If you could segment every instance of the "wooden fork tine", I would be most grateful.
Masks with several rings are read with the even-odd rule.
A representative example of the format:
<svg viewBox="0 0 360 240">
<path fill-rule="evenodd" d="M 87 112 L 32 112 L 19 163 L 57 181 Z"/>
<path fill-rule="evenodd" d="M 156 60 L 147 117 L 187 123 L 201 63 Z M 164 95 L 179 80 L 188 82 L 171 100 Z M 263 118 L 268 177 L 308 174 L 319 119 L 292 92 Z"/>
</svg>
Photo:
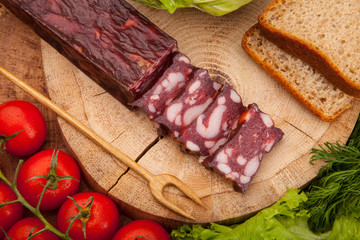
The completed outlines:
<svg viewBox="0 0 360 240">
<path fill-rule="evenodd" d="M 174 204 L 166 199 L 163 195 L 162 191 L 158 191 L 156 187 L 152 187 L 150 182 L 149 182 L 150 190 L 155 199 L 161 203 L 163 205 L 175 212 L 185 217 L 190 219 L 195 220 L 195 218 L 191 215 L 185 212 L 185 211 L 178 207 Z"/>
<path fill-rule="evenodd" d="M 168 185 L 172 185 L 176 187 L 181 190 L 184 194 L 198 204 L 203 207 L 204 206 L 201 201 L 199 197 L 186 185 L 179 179 L 176 177 L 172 175 L 167 175 L 168 179 Z"/>
<path fill-rule="evenodd" d="M 175 212 L 185 217 L 195 220 L 195 218 L 166 199 L 163 194 L 164 187 L 168 185 L 172 185 L 180 190 L 189 198 L 198 204 L 202 206 L 204 206 L 203 205 L 199 197 L 186 185 L 179 179 L 176 177 L 172 175 L 166 174 L 162 174 L 160 175 L 154 175 L 152 179 L 152 180 L 149 181 L 149 187 L 152 194 L 159 202 Z"/>
</svg>

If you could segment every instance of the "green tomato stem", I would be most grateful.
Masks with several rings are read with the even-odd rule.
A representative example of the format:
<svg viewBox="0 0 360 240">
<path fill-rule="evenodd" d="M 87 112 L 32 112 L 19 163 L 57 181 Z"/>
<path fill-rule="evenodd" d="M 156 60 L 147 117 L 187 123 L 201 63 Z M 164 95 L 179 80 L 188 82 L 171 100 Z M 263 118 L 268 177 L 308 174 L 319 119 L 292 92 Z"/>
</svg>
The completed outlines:
<svg viewBox="0 0 360 240">
<path fill-rule="evenodd" d="M 37 235 L 41 234 L 43 232 L 47 231 L 46 228 L 44 228 L 35 233 L 32 233 L 36 226 L 30 231 L 30 235 L 27 239 L 26 237 L 26 240 L 30 240 L 31 239 Z"/>
<path fill-rule="evenodd" d="M 3 152 L 5 152 L 6 148 L 6 141 L 7 141 L 15 137 L 21 132 L 24 130 L 21 130 L 9 136 L 1 135 L 0 136 L 0 150 L 1 154 Z"/>
<path fill-rule="evenodd" d="M 69 196 L 67 197 L 70 199 L 71 199 L 78 210 L 78 213 L 70 219 L 71 219 L 71 223 L 70 223 L 66 232 L 66 234 L 67 236 L 69 232 L 71 228 L 71 227 L 76 219 L 77 219 L 81 220 L 82 226 L 82 230 L 84 234 L 84 238 L 86 239 L 86 226 L 87 222 L 91 215 L 91 209 L 94 199 L 93 195 L 92 197 L 91 195 L 85 203 L 86 204 L 87 204 L 83 209 L 75 200 L 75 199 Z"/>
<path fill-rule="evenodd" d="M 44 195 L 46 191 L 52 183 L 49 181 L 47 181 L 46 185 L 44 187 L 39 199 L 38 203 L 36 207 L 36 211 L 39 212 L 40 212 L 40 205 L 44 196 Z"/>
</svg>

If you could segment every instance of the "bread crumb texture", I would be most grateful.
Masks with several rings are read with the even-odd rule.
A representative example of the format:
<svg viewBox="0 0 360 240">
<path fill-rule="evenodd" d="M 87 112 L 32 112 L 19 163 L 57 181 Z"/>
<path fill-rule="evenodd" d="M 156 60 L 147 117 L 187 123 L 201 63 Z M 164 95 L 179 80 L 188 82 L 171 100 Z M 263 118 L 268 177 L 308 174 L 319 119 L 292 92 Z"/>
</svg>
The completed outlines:
<svg viewBox="0 0 360 240">
<path fill-rule="evenodd" d="M 267 69 L 270 74 L 281 78 L 280 81 L 292 94 L 296 93 L 298 99 L 313 112 L 324 120 L 329 121 L 333 120 L 346 110 L 350 108 L 353 97 L 346 94 L 339 89 L 335 87 L 319 73 L 311 67 L 302 61 L 285 52 L 274 44 L 262 36 L 258 28 L 253 28 L 249 33 L 246 42 L 247 46 L 253 53 L 253 57 L 255 56 L 262 64 L 267 66 Z"/>
<path fill-rule="evenodd" d="M 280 0 L 273 4 L 268 8 L 265 16 L 267 23 L 290 35 L 295 35 L 299 38 L 311 44 L 316 49 L 321 51 L 331 59 L 347 77 L 358 84 L 360 84 L 360 0 Z"/>
</svg>

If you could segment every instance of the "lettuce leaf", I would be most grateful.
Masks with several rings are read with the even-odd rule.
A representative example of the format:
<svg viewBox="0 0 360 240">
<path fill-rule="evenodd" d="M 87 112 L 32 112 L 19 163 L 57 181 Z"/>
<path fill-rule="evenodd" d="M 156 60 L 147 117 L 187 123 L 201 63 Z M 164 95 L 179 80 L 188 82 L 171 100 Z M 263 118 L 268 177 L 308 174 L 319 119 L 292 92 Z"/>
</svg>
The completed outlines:
<svg viewBox="0 0 360 240">
<path fill-rule="evenodd" d="M 360 213 L 356 212 L 352 213 L 342 216 L 334 221 L 333 227 L 331 233 L 331 234 L 328 239 L 329 240 L 341 240 L 343 239 L 360 240 Z"/>
<path fill-rule="evenodd" d="M 306 194 L 295 189 L 289 189 L 287 193 L 283 198 L 268 208 L 264 209 L 253 217 L 241 224 L 230 226 L 224 226 L 216 223 L 212 223 L 206 228 L 196 224 L 191 227 L 186 224 L 178 229 L 171 232 L 171 236 L 173 240 L 233 240 L 243 239 L 256 240 L 260 239 L 271 240 L 277 239 L 282 240 L 316 240 L 327 239 L 331 240 L 348 239 L 360 239 L 360 214 L 353 214 L 345 216 L 335 220 L 333 230 L 322 234 L 316 234 L 311 231 L 308 226 L 307 221 L 309 217 L 307 210 L 299 208 L 300 204 L 307 200 Z"/>
<path fill-rule="evenodd" d="M 212 15 L 217 16 L 221 16 L 231 12 L 252 1 L 250 0 L 194 0 L 194 2 L 190 5 L 192 6 L 202 10 Z"/>
<path fill-rule="evenodd" d="M 210 14 L 215 16 L 219 16 L 224 15 L 231 12 L 252 1 L 253 0 L 133 0 L 147 6 L 149 6 L 161 9 L 166 9 L 170 14 L 174 13 L 176 9 L 180 8 L 193 7 L 197 8 Z"/>
</svg>

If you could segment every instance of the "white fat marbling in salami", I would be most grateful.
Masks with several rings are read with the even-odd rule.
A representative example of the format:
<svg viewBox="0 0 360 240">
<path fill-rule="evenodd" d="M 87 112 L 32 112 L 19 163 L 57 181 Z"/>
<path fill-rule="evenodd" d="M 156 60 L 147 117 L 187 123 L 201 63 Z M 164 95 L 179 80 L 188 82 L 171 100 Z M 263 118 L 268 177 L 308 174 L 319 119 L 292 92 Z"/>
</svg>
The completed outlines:
<svg viewBox="0 0 360 240">
<path fill-rule="evenodd" d="M 251 104 L 245 112 L 240 117 L 237 130 L 232 134 L 230 140 L 212 155 L 204 159 L 203 165 L 211 167 L 227 179 L 234 182 L 235 189 L 245 193 L 248 186 L 258 170 L 264 154 L 270 152 L 276 143 L 282 139 L 283 133 L 280 129 L 275 127 L 272 119 L 266 114 L 260 111 L 256 104 Z"/>
<path fill-rule="evenodd" d="M 217 97 L 214 102 L 185 129 L 177 139 L 184 147 L 193 153 L 203 156 L 207 156 L 214 153 L 221 145 L 225 144 L 228 139 L 230 132 L 237 127 L 238 120 L 241 115 L 246 109 L 243 104 L 241 98 L 236 91 L 232 88 L 230 84 L 226 83 L 221 93 Z"/>
<path fill-rule="evenodd" d="M 141 108 L 148 113 L 149 119 L 154 119 L 162 114 L 165 108 L 177 97 L 183 92 L 189 79 L 194 67 L 192 66 L 188 57 L 178 51 L 174 56 L 171 65 L 165 71 L 155 85 L 139 99 L 132 104 L 133 105 Z"/>
<path fill-rule="evenodd" d="M 168 132 L 174 137 L 178 137 L 183 129 L 196 119 L 199 115 L 203 113 L 208 106 L 213 102 L 219 90 L 222 86 L 220 83 L 212 81 L 209 76 L 207 70 L 203 69 L 198 69 L 194 71 L 193 76 L 187 85 L 185 91 L 179 98 L 175 100 L 164 110 L 163 114 L 154 120 L 155 122 L 168 129 Z"/>
</svg>

